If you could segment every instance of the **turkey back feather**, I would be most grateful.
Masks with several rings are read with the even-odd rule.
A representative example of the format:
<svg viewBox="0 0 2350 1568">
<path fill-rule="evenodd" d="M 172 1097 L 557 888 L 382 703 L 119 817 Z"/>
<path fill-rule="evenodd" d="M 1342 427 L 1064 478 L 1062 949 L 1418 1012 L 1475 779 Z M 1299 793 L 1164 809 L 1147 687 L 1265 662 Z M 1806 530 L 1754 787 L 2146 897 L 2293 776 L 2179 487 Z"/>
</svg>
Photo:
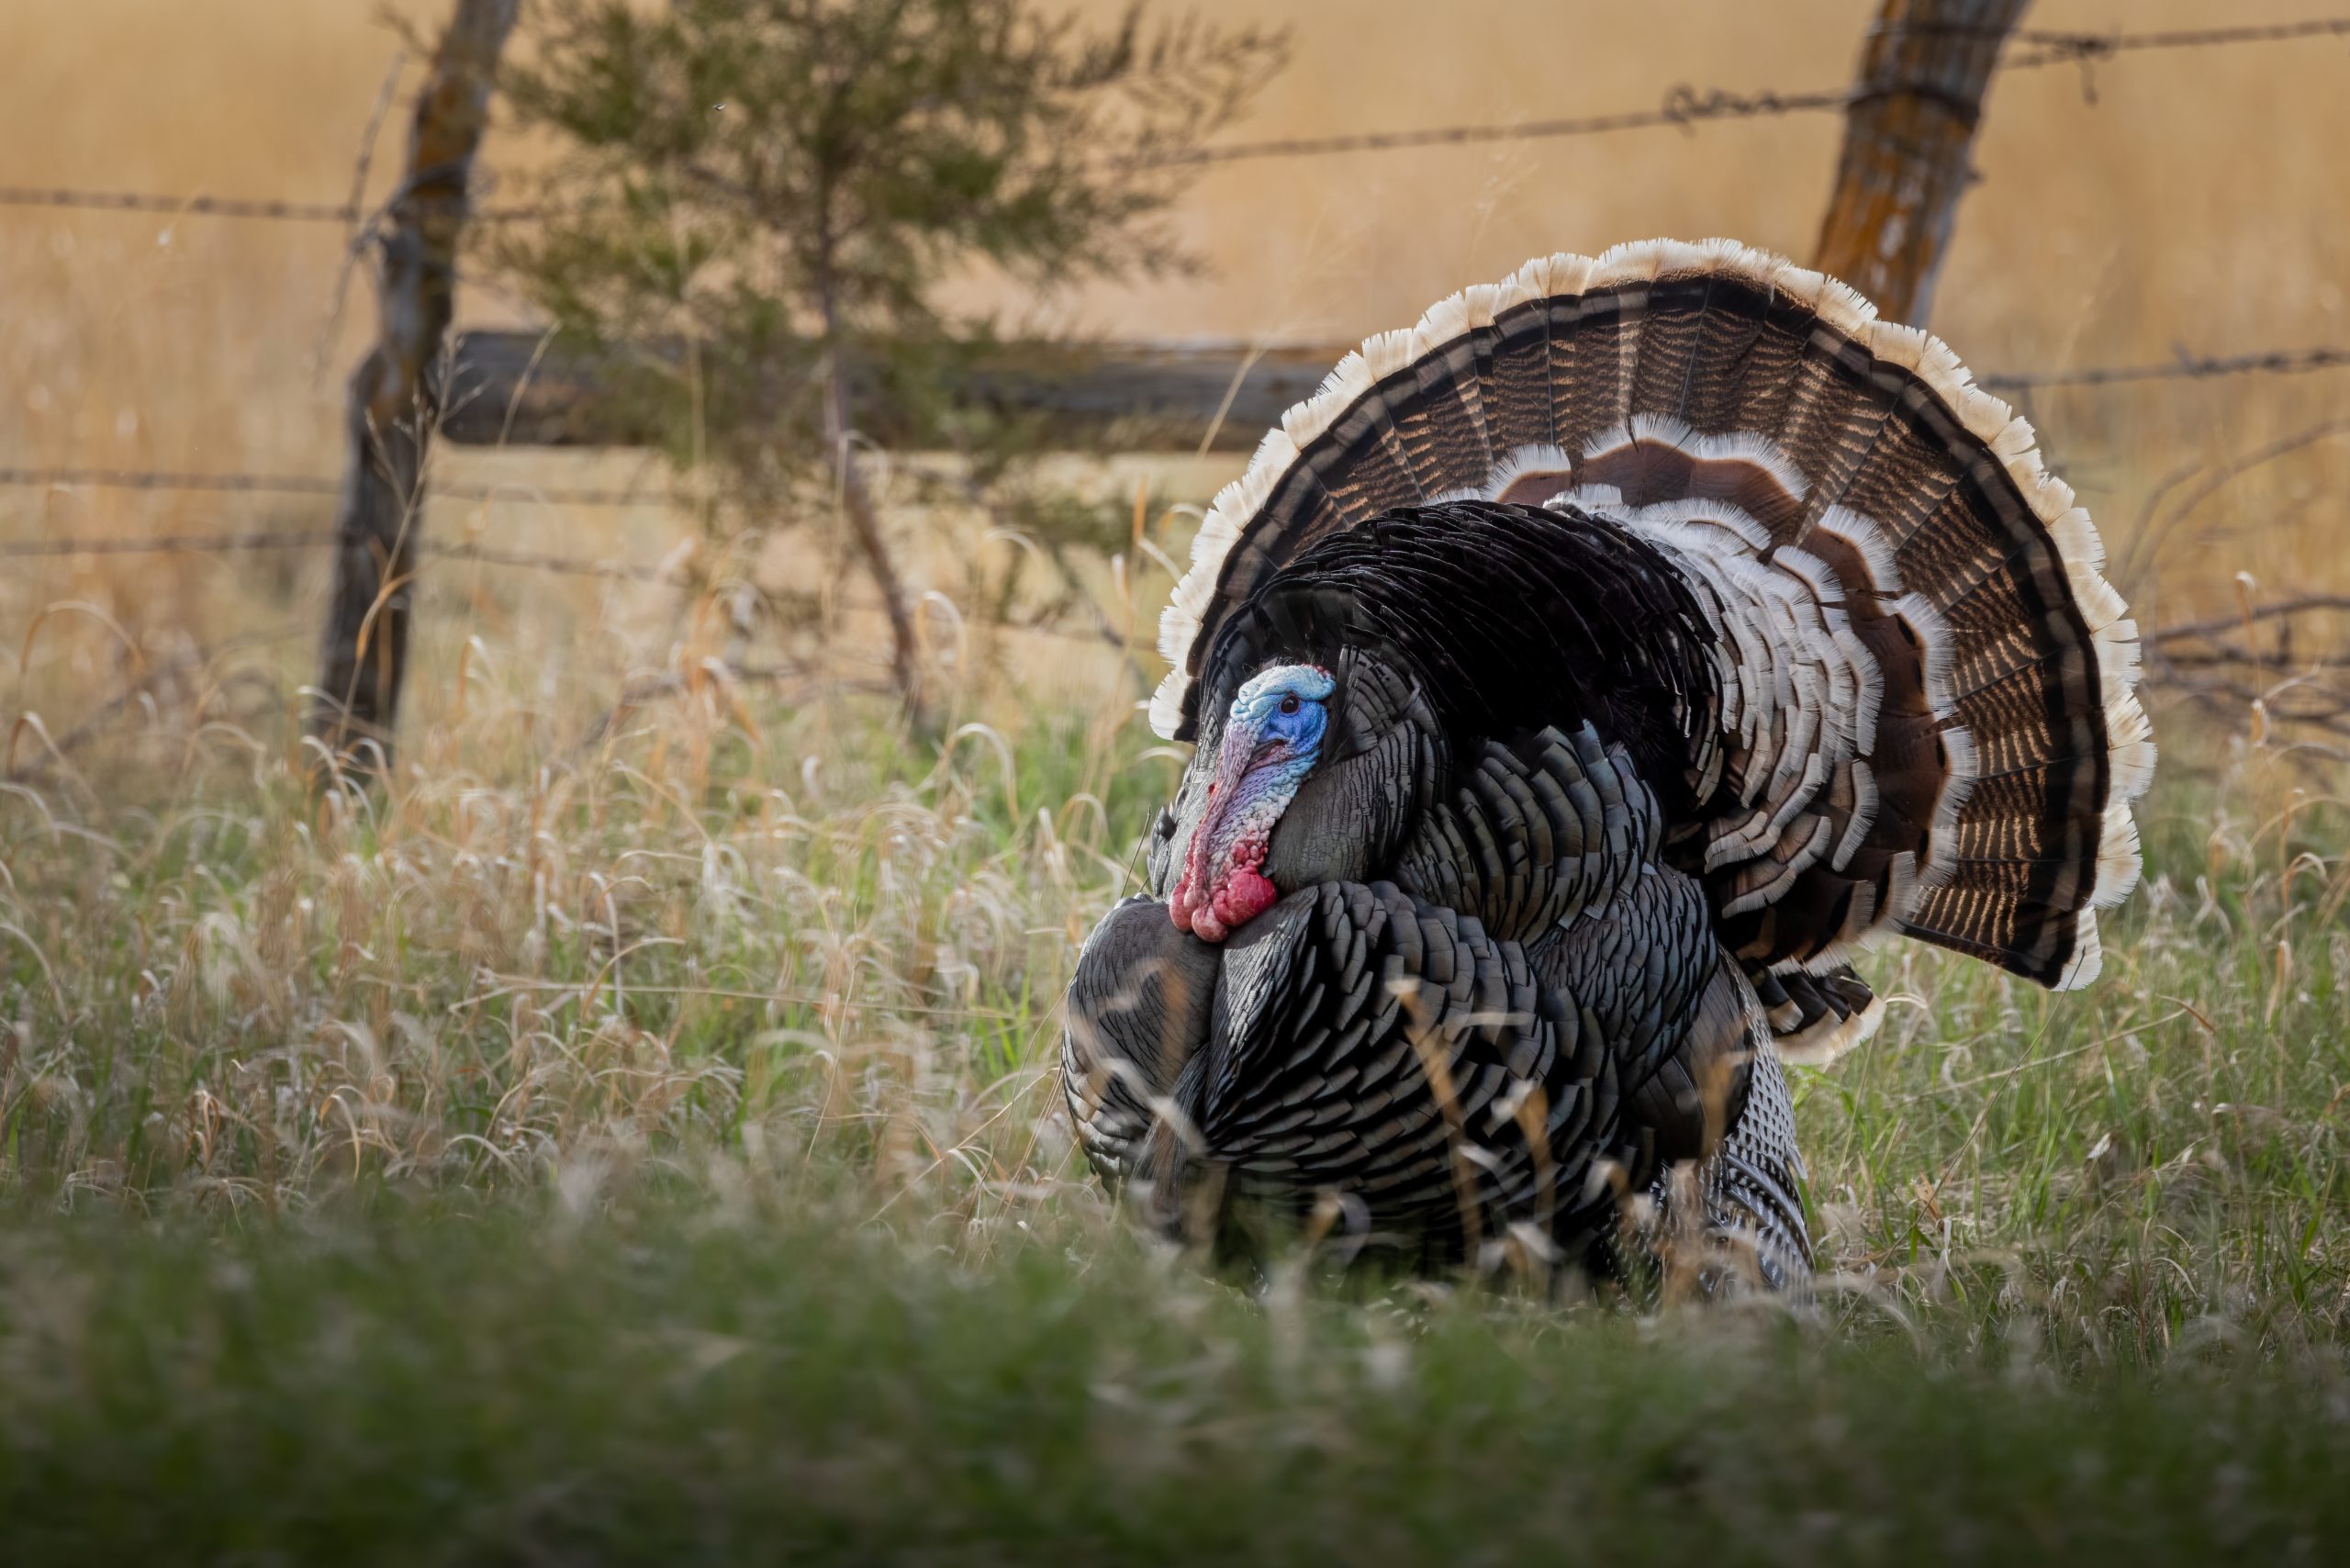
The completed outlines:
<svg viewBox="0 0 2350 1568">
<path fill-rule="evenodd" d="M 2105 578 L 2096 529 L 2034 451 L 2032 432 L 1935 338 L 1886 321 L 1841 283 L 1733 242 L 1628 244 L 1594 258 L 1558 254 L 1436 305 L 1415 328 L 1370 339 L 1266 436 L 1243 476 L 1216 498 L 1161 624 L 1161 649 L 1173 668 L 1151 706 L 1160 734 L 1192 740 L 1227 686 L 1251 616 L 1313 614 L 1284 591 L 1311 558 L 1319 588 L 1376 577 L 1411 587 L 1382 612 L 1419 650 L 1505 648 L 1508 617 L 1565 619 L 1593 603 L 1696 623 L 1711 667 L 1696 685 L 1673 665 L 1693 642 L 1682 637 L 1635 683 L 1640 711 L 1575 701 L 1564 721 L 1595 720 L 1641 764 L 1682 863 L 1705 879 L 1724 943 L 1754 973 L 1830 972 L 1863 943 L 1898 930 L 2060 988 L 2087 983 L 2100 963 L 2095 913 L 2123 897 L 2137 878 L 2137 836 L 2128 806 L 2151 779 L 2154 743 L 2135 697 L 2136 627 Z M 1489 535 L 1542 529 L 1528 506 L 1646 547 L 1585 550 L 1598 586 L 1557 580 L 1554 551 Z M 1654 644 L 1611 623 L 1550 639 L 1572 678 L 1597 638 L 1617 664 Z M 1432 517 L 1483 538 L 1456 553 L 1427 535 Z M 1640 730 L 1680 729 L 1679 753 Z M 1404 508 L 1421 526 L 1386 525 Z"/>
</svg>

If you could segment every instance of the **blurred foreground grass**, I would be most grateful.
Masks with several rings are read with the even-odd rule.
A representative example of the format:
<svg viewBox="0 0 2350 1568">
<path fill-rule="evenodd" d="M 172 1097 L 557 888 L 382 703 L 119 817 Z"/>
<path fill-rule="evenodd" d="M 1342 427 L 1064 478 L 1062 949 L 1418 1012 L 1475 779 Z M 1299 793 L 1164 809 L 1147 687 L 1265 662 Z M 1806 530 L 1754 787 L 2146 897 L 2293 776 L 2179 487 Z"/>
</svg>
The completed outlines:
<svg viewBox="0 0 2350 1568">
<path fill-rule="evenodd" d="M 2149 1377 L 2110 1367 L 2059 1377 L 2028 1351 L 1722 1313 L 1654 1320 L 1540 1309 L 1477 1293 L 1351 1306 L 1284 1285 L 1259 1302 L 1222 1292 L 1118 1240 L 1047 1225 L 985 1261 L 837 1226 L 755 1179 L 686 1195 L 596 1204 L 586 1192 L 459 1207 L 393 1200 L 217 1228 L 52 1219 L 0 1231 L 0 1526 L 12 1562 L 1917 1562 L 2322 1560 L 2350 1528 L 2350 1388 L 2330 1358 L 2266 1358 L 2216 1338 Z"/>
<path fill-rule="evenodd" d="M 1096 706 L 970 700 L 943 742 L 916 742 L 861 699 L 685 680 L 603 725 L 538 711 L 527 672 L 473 674 L 414 728 L 395 789 L 312 801 L 267 731 L 166 719 L 0 801 L 0 1537 L 8 1560 L 525 1561 L 811 1559 L 1496 1560 L 1572 1542 L 1642 1560 L 2042 1556 L 2075 1548 L 2168 1559 L 2307 1554 L 2348 1526 L 2350 1234 L 2342 1114 L 2350 1092 L 2350 828 L 2301 757 L 2179 741 L 2148 812 L 2149 886 L 2111 924 L 2099 985 L 2056 998 L 1926 949 L 1895 946 L 1870 962 L 1893 1015 L 1872 1047 L 1797 1084 L 1827 1294 L 1815 1322 L 1723 1311 L 1647 1320 L 1607 1305 L 1534 1303 L 1516 1281 L 1333 1291 L 1301 1260 L 1259 1300 L 1203 1282 L 1124 1233 L 1073 1156 L 1056 1080 L 1057 1001 L 1083 934 L 1125 885 L 1130 848 L 1174 774 L 1114 681 Z"/>
</svg>

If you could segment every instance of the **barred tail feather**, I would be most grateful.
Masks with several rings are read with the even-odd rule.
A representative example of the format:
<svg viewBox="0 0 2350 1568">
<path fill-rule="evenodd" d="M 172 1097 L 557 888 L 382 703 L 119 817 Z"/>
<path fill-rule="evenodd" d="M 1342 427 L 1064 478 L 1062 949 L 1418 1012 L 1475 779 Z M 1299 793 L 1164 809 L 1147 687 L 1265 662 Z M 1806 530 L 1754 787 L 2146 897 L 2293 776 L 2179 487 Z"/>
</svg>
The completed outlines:
<svg viewBox="0 0 2350 1568">
<path fill-rule="evenodd" d="M 1836 280 L 1729 241 L 1656 241 L 1533 260 L 1508 279 L 1439 301 L 1412 328 L 1370 339 L 1269 436 L 1244 476 L 1216 498 L 1161 625 L 1161 648 L 1172 668 L 1151 704 L 1154 726 L 1172 739 L 1197 734 L 1198 679 L 1225 618 L 1304 549 L 1393 508 L 1455 497 L 1573 509 L 1639 533 L 1673 559 L 1716 622 L 1723 691 L 1719 734 L 1690 736 L 1690 778 L 1703 820 L 1675 825 L 1689 865 L 1713 890 L 1724 941 L 1754 973 L 1831 972 L 1858 946 L 1897 931 L 1977 956 L 2051 986 L 2086 984 L 2100 962 L 2095 913 L 2123 898 L 2137 877 L 2137 833 L 2128 807 L 2151 781 L 2155 745 L 2136 697 L 2137 627 L 2108 582 L 2095 526 L 2038 455 L 2032 431 L 1933 336 L 1878 319 L 1868 302 Z"/>
</svg>

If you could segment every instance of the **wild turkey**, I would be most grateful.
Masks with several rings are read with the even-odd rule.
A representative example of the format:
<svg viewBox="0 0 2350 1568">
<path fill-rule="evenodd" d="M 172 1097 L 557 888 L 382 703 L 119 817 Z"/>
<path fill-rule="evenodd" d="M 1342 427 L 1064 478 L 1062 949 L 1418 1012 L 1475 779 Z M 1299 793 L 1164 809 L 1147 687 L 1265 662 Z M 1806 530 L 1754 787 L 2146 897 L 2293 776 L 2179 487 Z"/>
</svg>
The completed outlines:
<svg viewBox="0 0 2350 1568">
<path fill-rule="evenodd" d="M 1149 844 L 1148 895 L 1113 909 L 1083 949 L 1068 1004 L 1066 1091 L 1090 1159 L 1169 1230 L 1247 1210 L 1331 1218 L 1428 1261 L 1472 1255 L 1501 1238 L 1604 1263 L 1620 1200 L 1695 1160 L 1705 1227 L 1749 1249 L 1765 1282 L 1799 1287 L 1809 1256 L 1782 1055 L 1824 1059 L 1873 1030 L 1881 1009 L 1848 958 L 1896 932 L 1960 951 L 2059 990 L 2087 983 L 2100 965 L 2096 913 L 2126 895 L 2139 868 L 2130 803 L 2150 782 L 2154 746 L 2135 696 L 2136 628 L 2105 580 L 2097 532 L 2015 417 L 1935 338 L 1886 321 L 1836 281 L 1729 241 L 1653 242 L 1541 260 L 1366 342 L 1274 429 L 1209 512 L 1161 626 L 1169 673 L 1150 707 L 1156 730 L 1198 747 Z"/>
</svg>

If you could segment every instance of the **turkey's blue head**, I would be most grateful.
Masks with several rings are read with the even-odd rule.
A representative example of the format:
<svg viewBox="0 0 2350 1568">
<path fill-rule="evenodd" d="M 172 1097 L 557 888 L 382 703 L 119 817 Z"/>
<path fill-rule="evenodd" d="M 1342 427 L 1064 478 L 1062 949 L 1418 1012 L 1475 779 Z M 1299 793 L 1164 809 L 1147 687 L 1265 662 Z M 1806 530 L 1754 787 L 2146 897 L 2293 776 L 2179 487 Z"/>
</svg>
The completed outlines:
<svg viewBox="0 0 2350 1568">
<path fill-rule="evenodd" d="M 1214 780 L 1186 850 L 1182 870 L 1170 896 L 1169 912 L 1176 926 L 1213 944 L 1278 901 L 1279 891 L 1261 872 L 1274 829 L 1319 757 L 1330 721 L 1326 705 L 1337 683 L 1329 671 L 1314 665 L 1281 665 L 1261 671 L 1240 688 L 1223 728 Z"/>
</svg>

